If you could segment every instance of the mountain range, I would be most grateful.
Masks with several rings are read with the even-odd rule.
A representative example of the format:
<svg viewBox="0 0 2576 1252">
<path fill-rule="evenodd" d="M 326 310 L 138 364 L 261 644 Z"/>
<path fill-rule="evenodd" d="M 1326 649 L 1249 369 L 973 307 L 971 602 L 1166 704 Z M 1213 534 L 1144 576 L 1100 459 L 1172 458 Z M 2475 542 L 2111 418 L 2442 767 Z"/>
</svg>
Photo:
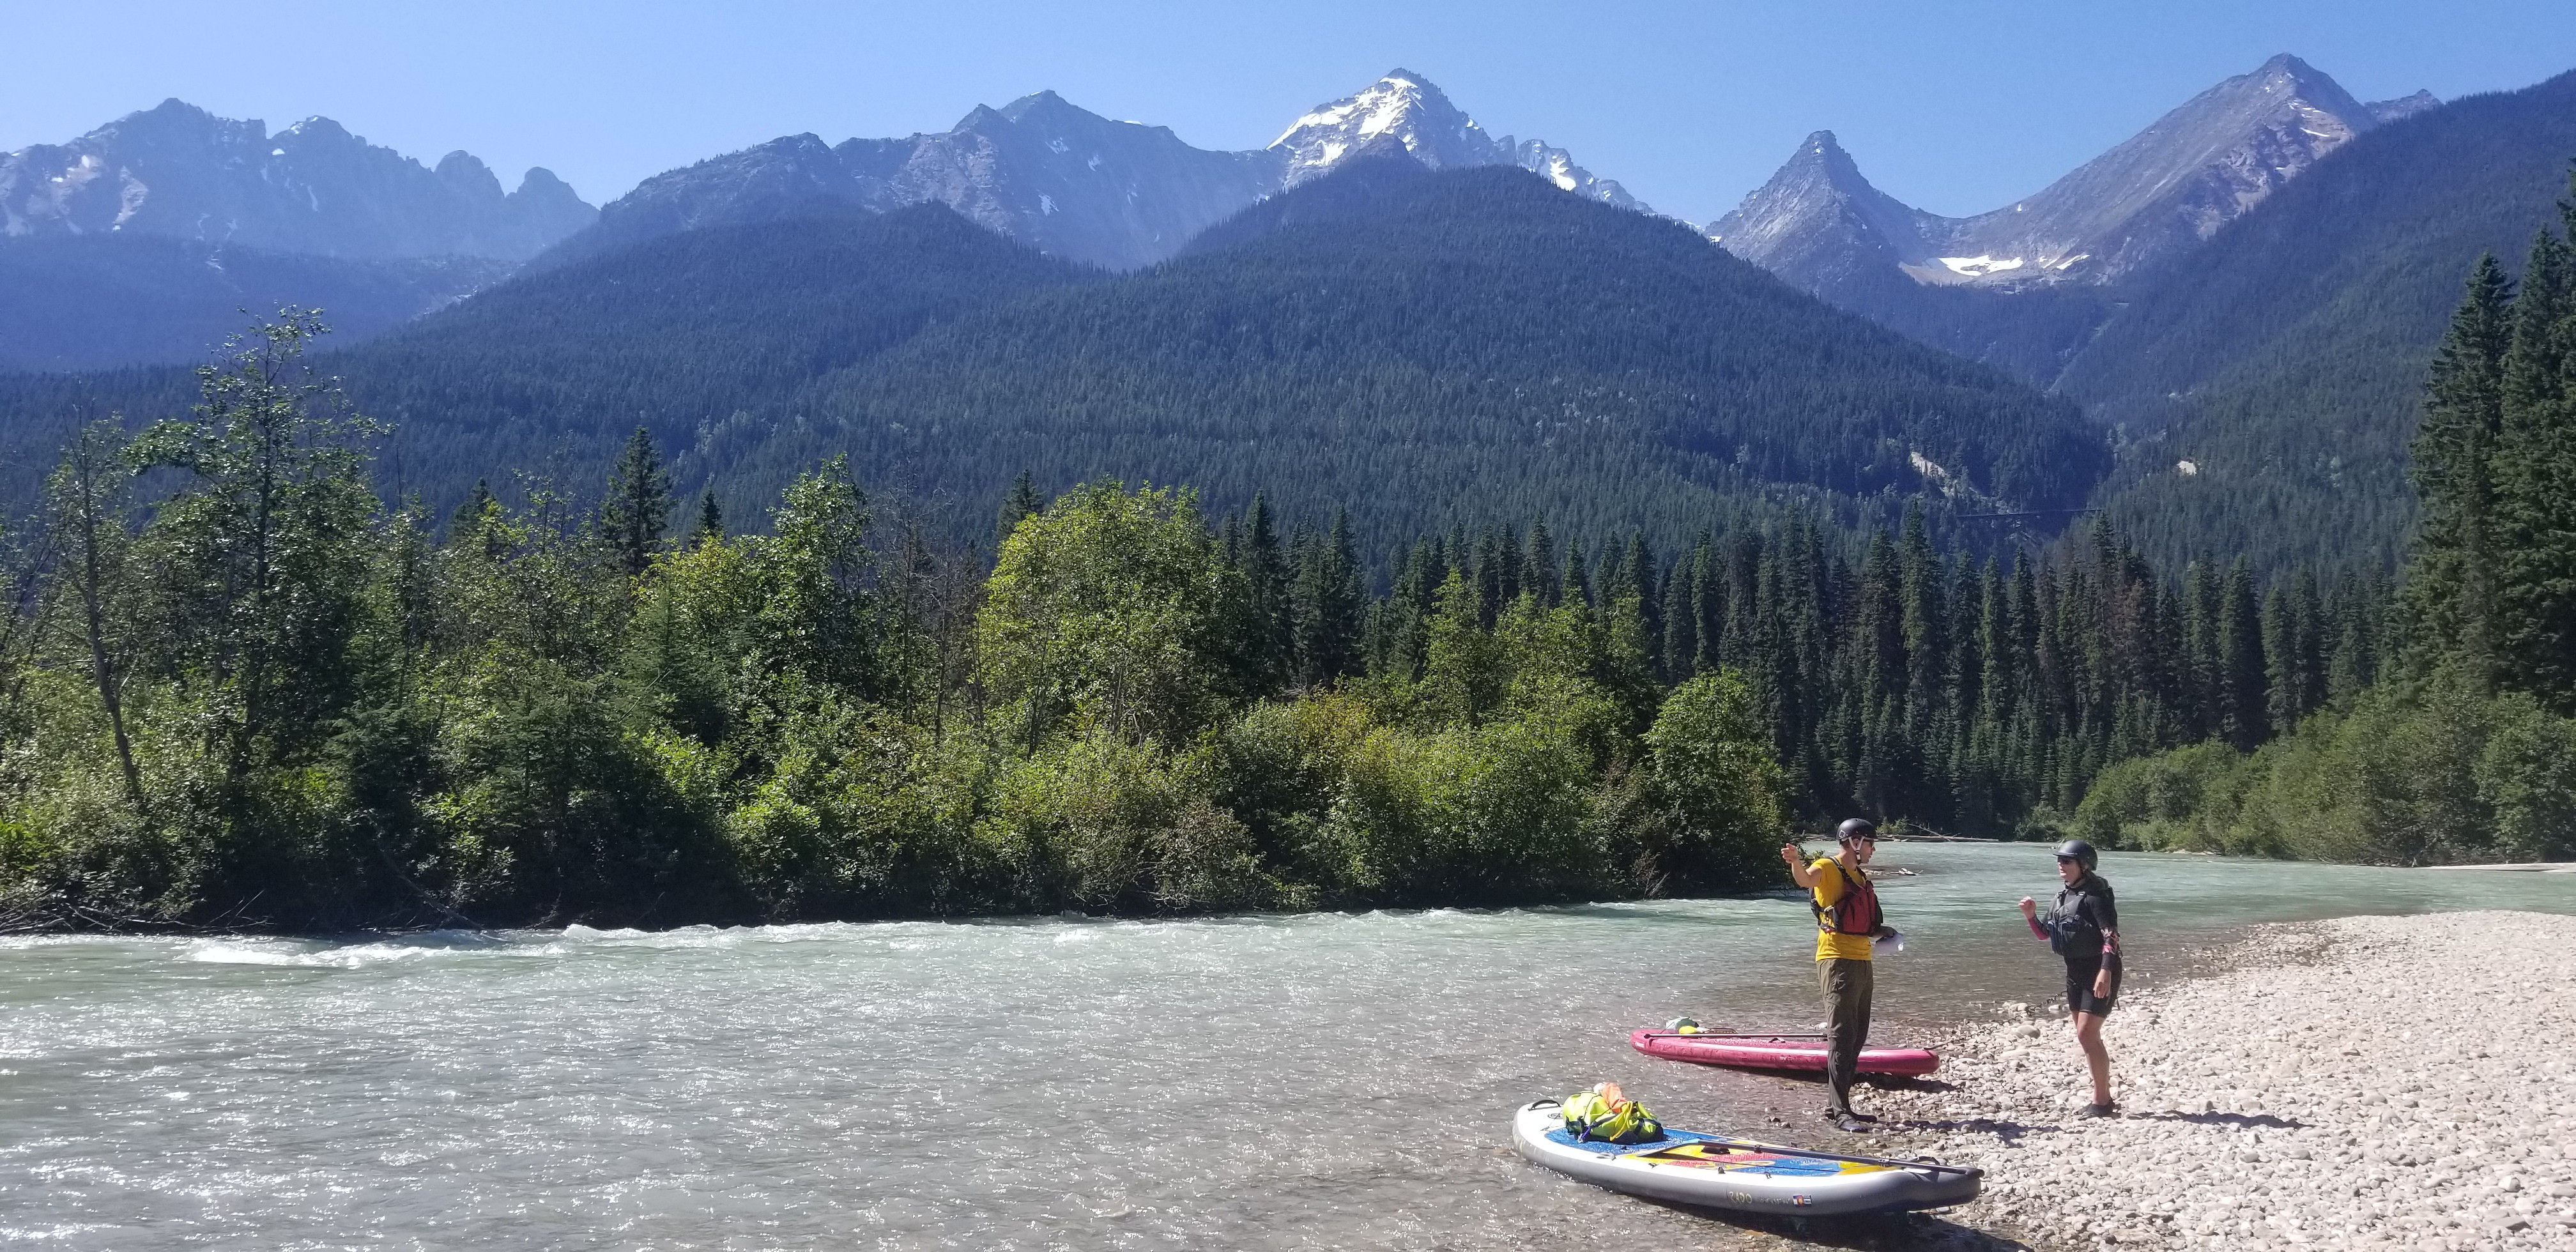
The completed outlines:
<svg viewBox="0 0 2576 1252">
<path fill-rule="evenodd" d="M 2369 105 L 2357 101 L 2329 77 L 2286 53 L 2197 95 L 2147 128 L 2025 199 L 1969 218 L 1948 218 L 1910 207 L 1870 185 L 1830 131 L 1816 131 L 1768 182 L 1710 228 L 1710 237 L 1729 250 L 1820 293 L 1889 267 L 1920 284 L 2011 288 L 2054 283 L 2107 284 L 2200 243 L 2341 146 L 2374 127 L 2439 105 L 2428 92 Z"/>
<path fill-rule="evenodd" d="M 899 139 L 853 139 L 831 146 L 812 134 L 793 135 L 648 179 L 630 194 L 604 207 L 598 228 L 572 241 L 550 262 L 594 255 L 647 238 L 707 226 L 788 219 L 843 205 L 879 211 L 925 202 L 944 203 L 968 219 L 1057 256 L 1114 269 L 1131 269 L 1173 256 L 1201 231 L 1266 197 L 1320 176 L 1373 142 L 1396 141 L 1428 169 L 1516 166 L 1541 175 L 1566 191 L 1622 208 L 1643 208 L 1616 182 L 1597 177 L 1545 142 L 1491 136 L 1424 77 L 1399 68 L 1359 92 L 1302 114 L 1265 149 L 1233 152 L 1197 150 L 1163 127 L 1109 120 L 1074 106 L 1049 90 L 994 108 L 979 106 L 948 131 Z"/>
<path fill-rule="evenodd" d="M 535 167 L 507 194 L 486 164 L 462 150 L 445 155 L 434 168 L 367 142 L 326 117 L 309 118 L 271 134 L 260 120 L 224 120 L 174 98 L 59 145 L 36 145 L 0 156 L 0 236 L 15 240 L 110 234 L 140 234 L 285 253 L 368 260 L 461 256 L 519 263 L 596 220 L 596 212 L 548 170 Z"/>
<path fill-rule="evenodd" d="M 2160 559 L 2244 551 L 2263 568 L 2393 560 L 2412 517 L 2403 461 L 2422 369 L 2461 276 L 2480 249 L 2512 256 L 2551 212 L 2576 135 L 2571 80 L 2445 104 L 2425 94 L 2367 104 L 2285 55 L 2217 85 L 2024 201 L 1966 218 L 1930 215 L 1876 189 L 1825 130 L 1705 233 L 1659 217 L 1559 148 L 1490 134 L 1421 75 L 1402 70 L 1298 117 L 1261 150 L 1201 151 L 1162 128 L 1101 118 L 1044 91 L 907 139 L 784 138 L 653 177 L 595 214 L 539 170 L 512 194 L 463 153 L 427 169 L 317 118 L 275 135 L 170 103 L 64 146 L 9 153 L 0 271 L 0 367 L 56 369 L 195 357 L 249 305 L 322 303 L 359 344 L 333 357 L 368 403 L 402 424 L 391 472 L 436 499 L 501 466 L 549 466 L 576 480 L 640 419 L 667 442 L 692 480 L 758 494 L 804 456 L 850 451 L 869 470 L 963 501 L 1015 471 L 1173 475 L 1225 492 L 1337 493 L 1383 527 L 1422 524 L 1454 489 L 1556 516 L 1643 519 L 1642 500 L 1701 516 L 1801 500 L 1857 518 L 1909 497 L 1965 510 L 2107 508 Z M 1435 238 L 1444 213 L 1459 231 L 1568 284 L 1583 264 L 1673 325 L 1746 336 L 1778 354 L 1749 386 L 1700 344 L 1563 289 L 1475 276 L 1486 259 Z M 11 445 L 41 463 L 52 405 L 139 411 L 179 402 L 179 374 L 148 383 L 67 378 L 0 385 Z M 1839 387 L 1836 353 L 1893 363 L 1875 327 L 1752 296 L 1759 266 L 1790 288 L 2016 380 L 1881 365 L 1912 381 Z M 1572 321 L 1497 324 L 1475 300 L 1558 300 Z M 1499 436 L 1514 421 L 1544 433 L 1582 417 L 1541 446 L 1587 448 L 1581 473 Z M 1531 227 L 1562 200 L 1590 213 L 1557 224 L 1621 244 L 1567 250 Z M 1439 468 L 1446 456 L 1542 484 L 1503 492 Z M 1488 356 L 1497 342 L 1563 365 L 1544 377 Z M 1753 306 L 1822 346 L 1743 330 Z M 1332 274 L 1323 252 L 1364 256 L 1382 282 Z M 1309 299 L 1308 279 L 1340 295 L 1339 321 Z M 1416 262 L 1462 267 L 1445 283 Z"/>
</svg>

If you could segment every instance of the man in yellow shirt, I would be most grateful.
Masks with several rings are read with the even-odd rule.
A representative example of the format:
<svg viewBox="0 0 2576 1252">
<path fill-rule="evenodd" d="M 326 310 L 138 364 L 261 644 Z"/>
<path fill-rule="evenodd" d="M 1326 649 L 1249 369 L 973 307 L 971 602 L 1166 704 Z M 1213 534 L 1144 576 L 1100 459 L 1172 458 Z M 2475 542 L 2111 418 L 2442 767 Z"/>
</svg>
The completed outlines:
<svg viewBox="0 0 2576 1252">
<path fill-rule="evenodd" d="M 1841 1130 L 1858 1132 L 1877 1118 L 1851 1109 L 1850 1094 L 1860 1053 L 1867 1034 L 1874 986 L 1873 949 L 1875 940 L 1888 934 L 1874 889 L 1862 868 L 1873 857 L 1877 836 L 1873 822 L 1855 817 L 1842 823 L 1837 832 L 1838 855 L 1807 860 L 1798 844 L 1783 845 L 1782 853 L 1795 883 L 1810 892 L 1819 932 L 1815 952 L 1820 988 L 1828 1009 L 1827 1083 L 1830 1101 L 1823 1115 Z"/>
</svg>

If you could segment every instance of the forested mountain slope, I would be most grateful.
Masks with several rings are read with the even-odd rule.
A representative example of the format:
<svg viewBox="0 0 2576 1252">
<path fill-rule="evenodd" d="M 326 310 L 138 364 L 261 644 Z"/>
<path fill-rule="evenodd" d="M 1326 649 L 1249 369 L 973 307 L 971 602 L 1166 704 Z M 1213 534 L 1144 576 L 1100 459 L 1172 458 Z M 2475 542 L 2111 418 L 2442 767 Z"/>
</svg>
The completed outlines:
<svg viewBox="0 0 2576 1252">
<path fill-rule="evenodd" d="M 2070 366 L 2059 389 L 2135 438 L 2102 498 L 2124 530 L 2159 561 L 2174 562 L 2198 552 L 2247 553 L 2259 567 L 2395 562 L 2413 511 L 2404 466 L 2428 359 L 2477 256 L 2492 251 L 2517 270 L 2533 233 L 2552 220 L 2576 146 L 2576 72 L 2521 91 L 2466 98 L 2363 134 L 2191 253 L 2124 294 L 2128 304 Z"/>
<path fill-rule="evenodd" d="M 821 373 L 858 362 L 943 319 L 1049 287 L 1093 281 L 1098 271 L 1046 257 L 965 221 L 943 206 L 926 205 L 881 215 L 850 209 L 835 217 L 712 228 L 661 238 L 549 272 L 522 275 L 375 341 L 327 353 L 318 366 L 342 379 L 363 410 L 396 426 L 379 468 L 385 487 L 445 508 L 484 477 L 505 491 L 519 470 L 557 476 L 565 489 L 588 490 L 620 443 L 640 424 L 675 451 L 697 445 L 735 412 L 772 404 Z M 76 424 L 118 412 L 138 421 L 179 414 L 195 392 L 184 369 L 0 378 L 0 457 L 8 500 L 21 506 Z M 326 321 L 346 321 L 341 310 L 325 309 Z"/>
<path fill-rule="evenodd" d="M 270 310 L 288 303 L 329 307 L 339 334 L 355 339 L 382 332 L 500 279 L 512 268 L 507 262 L 468 256 L 380 259 L 353 259 L 268 251 L 171 237 L 96 234 L 47 236 L 0 242 L 0 372 L 94 370 L 135 363 L 171 363 L 208 357 L 210 348 L 244 324 L 243 309 Z"/>
<path fill-rule="evenodd" d="M 445 501 L 483 477 L 541 467 L 586 490 L 618 445 L 640 424 L 673 450 L 720 448 L 735 414 L 766 412 L 815 376 L 869 359 L 930 327 L 1045 289 L 1094 282 L 1099 271 L 1048 257 L 968 222 L 943 205 L 929 204 L 878 215 L 857 211 L 814 219 L 712 228 L 655 239 L 584 263 L 521 278 L 384 339 L 326 358 L 367 412 L 398 427 L 387 471 L 395 486 Z M 675 468 L 693 479 L 699 466 L 685 459 Z"/>
<path fill-rule="evenodd" d="M 1105 476 L 1196 484 L 1224 504 L 1263 489 L 1295 516 L 1315 518 L 1344 503 L 1372 543 L 1474 518 L 1546 514 L 1593 535 L 1637 525 L 1678 533 L 1735 506 L 1793 496 L 1852 504 L 1923 493 L 1971 508 L 2062 508 L 2078 503 L 2107 464 L 2107 447 L 2075 409 L 1805 296 L 1675 224 L 1581 199 L 1515 169 L 1422 172 L 1401 158 L 1368 162 L 1283 195 L 1211 233 L 1237 242 L 1083 289 L 1051 293 L 937 329 L 883 357 L 820 382 L 782 413 L 774 436 L 717 470 L 734 490 L 765 496 L 802 464 L 847 451 L 864 481 L 898 481 L 926 495 L 989 500 L 1024 465 L 1048 488 Z"/>
</svg>

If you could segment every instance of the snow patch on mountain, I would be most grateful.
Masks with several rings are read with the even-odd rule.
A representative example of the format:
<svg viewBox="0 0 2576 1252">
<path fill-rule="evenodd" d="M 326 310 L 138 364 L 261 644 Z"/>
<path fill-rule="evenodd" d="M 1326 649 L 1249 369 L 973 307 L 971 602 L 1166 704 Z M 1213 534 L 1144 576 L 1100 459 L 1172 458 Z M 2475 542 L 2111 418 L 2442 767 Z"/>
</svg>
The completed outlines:
<svg viewBox="0 0 2576 1252">
<path fill-rule="evenodd" d="M 1939 262 L 1954 273 L 1970 277 L 1978 277 L 2020 269 L 2026 264 L 2023 257 L 2010 257 L 1998 260 L 1990 255 L 1981 255 L 1974 257 L 1938 257 Z"/>
</svg>

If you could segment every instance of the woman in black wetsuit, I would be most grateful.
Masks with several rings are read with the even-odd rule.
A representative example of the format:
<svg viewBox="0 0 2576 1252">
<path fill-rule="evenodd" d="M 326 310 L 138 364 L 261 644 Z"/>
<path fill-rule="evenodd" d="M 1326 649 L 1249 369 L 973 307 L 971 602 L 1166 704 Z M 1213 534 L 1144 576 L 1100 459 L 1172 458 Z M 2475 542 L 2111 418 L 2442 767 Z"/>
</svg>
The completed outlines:
<svg viewBox="0 0 2576 1252">
<path fill-rule="evenodd" d="M 2111 886 L 2095 872 L 2099 855 L 2088 842 L 2070 839 L 2056 849 L 2057 866 L 2064 885 L 2047 917 L 2040 916 L 2031 897 L 2018 901 L 2029 928 L 2066 960 L 2067 995 L 2077 1039 L 2085 1054 L 2093 1086 L 2093 1100 L 2083 1114 L 2096 1117 L 2112 1115 L 2116 1110 L 2109 1081 L 2109 1058 L 2100 1034 L 2103 1022 L 2116 1001 L 2121 975 L 2116 906 Z"/>
</svg>

